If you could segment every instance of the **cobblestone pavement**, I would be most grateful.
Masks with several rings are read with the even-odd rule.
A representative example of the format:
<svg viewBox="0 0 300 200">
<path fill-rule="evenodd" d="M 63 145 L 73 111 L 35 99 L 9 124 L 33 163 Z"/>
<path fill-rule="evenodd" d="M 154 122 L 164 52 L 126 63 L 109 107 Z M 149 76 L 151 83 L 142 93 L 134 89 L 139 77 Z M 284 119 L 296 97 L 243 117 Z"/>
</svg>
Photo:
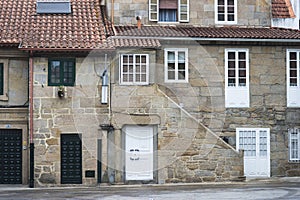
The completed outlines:
<svg viewBox="0 0 300 200">
<path fill-rule="evenodd" d="M 266 199 L 291 200 L 295 200 L 300 199 L 300 183 L 299 179 L 290 179 L 292 180 L 268 181 L 252 181 L 243 183 L 199 184 L 184 184 L 162 185 L 125 186 L 101 186 L 85 188 L 73 188 L 69 187 L 65 188 L 36 188 L 32 189 L 22 186 L 0 186 L 0 200 L 26 200 L 33 199 L 50 200 L 75 199 L 82 200 L 89 199 L 112 200 L 197 200 L 201 199 L 210 200 L 224 200 L 228 199 L 233 200 L 237 199 L 250 200 Z"/>
</svg>

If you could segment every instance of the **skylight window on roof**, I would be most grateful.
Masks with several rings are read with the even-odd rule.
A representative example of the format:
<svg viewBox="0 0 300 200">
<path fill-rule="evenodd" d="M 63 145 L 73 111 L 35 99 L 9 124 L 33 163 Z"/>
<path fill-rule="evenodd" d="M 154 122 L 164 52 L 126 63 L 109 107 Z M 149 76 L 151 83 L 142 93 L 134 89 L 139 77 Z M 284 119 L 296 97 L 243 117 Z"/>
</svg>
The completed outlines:
<svg viewBox="0 0 300 200">
<path fill-rule="evenodd" d="M 37 0 L 36 5 L 38 15 L 39 14 L 70 14 L 71 12 L 71 4 L 70 0 Z"/>
</svg>

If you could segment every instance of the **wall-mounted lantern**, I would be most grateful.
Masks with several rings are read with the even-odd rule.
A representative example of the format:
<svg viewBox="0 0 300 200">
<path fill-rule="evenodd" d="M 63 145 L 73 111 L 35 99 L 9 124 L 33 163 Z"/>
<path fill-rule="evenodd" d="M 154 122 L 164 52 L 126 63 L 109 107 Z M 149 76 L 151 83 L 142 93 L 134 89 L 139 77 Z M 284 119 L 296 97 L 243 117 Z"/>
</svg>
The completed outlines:
<svg viewBox="0 0 300 200">
<path fill-rule="evenodd" d="M 107 70 L 104 70 L 104 71 L 101 77 L 102 79 L 102 88 L 101 99 L 101 103 L 103 104 L 107 104 L 108 102 L 108 75 Z"/>
<path fill-rule="evenodd" d="M 63 86 L 59 86 L 57 90 L 58 97 L 63 98 L 65 95 L 65 87 Z"/>
</svg>

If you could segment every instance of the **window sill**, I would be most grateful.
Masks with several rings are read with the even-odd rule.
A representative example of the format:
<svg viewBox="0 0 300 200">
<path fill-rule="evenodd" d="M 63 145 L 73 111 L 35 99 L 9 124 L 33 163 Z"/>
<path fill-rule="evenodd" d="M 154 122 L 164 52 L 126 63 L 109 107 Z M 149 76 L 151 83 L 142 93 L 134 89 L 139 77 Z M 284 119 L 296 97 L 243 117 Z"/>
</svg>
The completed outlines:
<svg viewBox="0 0 300 200">
<path fill-rule="evenodd" d="M 156 23 L 163 25 L 176 25 L 181 23 L 179 22 L 165 22 L 159 21 Z"/>
<path fill-rule="evenodd" d="M 119 83 L 120 86 L 145 86 L 149 85 L 149 83 Z"/>
<path fill-rule="evenodd" d="M 186 80 L 182 81 L 172 80 L 165 80 L 165 83 L 179 83 L 183 84 L 186 83 L 190 83 Z"/>
<path fill-rule="evenodd" d="M 289 160 L 288 163 L 293 164 L 300 164 L 300 160 Z"/>
<path fill-rule="evenodd" d="M 226 25 L 237 25 L 237 22 L 215 22 L 216 25 L 221 25 L 219 26 Z"/>
<path fill-rule="evenodd" d="M 6 95 L 0 95 L 0 101 L 8 101 L 8 96 Z"/>
</svg>

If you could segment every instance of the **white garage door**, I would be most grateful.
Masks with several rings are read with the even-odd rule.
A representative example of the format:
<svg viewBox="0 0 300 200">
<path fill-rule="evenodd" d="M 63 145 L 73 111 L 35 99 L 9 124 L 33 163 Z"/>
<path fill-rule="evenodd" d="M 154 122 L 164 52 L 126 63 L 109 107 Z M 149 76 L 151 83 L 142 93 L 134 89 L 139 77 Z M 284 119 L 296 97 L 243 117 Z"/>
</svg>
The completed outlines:
<svg viewBox="0 0 300 200">
<path fill-rule="evenodd" d="M 127 126 L 124 128 L 125 136 L 125 166 L 126 180 L 153 180 L 153 126 Z"/>
<path fill-rule="evenodd" d="M 270 177 L 270 130 L 267 128 L 237 128 L 237 150 L 242 149 L 244 150 L 244 172 L 245 176 L 250 177 Z"/>
</svg>

